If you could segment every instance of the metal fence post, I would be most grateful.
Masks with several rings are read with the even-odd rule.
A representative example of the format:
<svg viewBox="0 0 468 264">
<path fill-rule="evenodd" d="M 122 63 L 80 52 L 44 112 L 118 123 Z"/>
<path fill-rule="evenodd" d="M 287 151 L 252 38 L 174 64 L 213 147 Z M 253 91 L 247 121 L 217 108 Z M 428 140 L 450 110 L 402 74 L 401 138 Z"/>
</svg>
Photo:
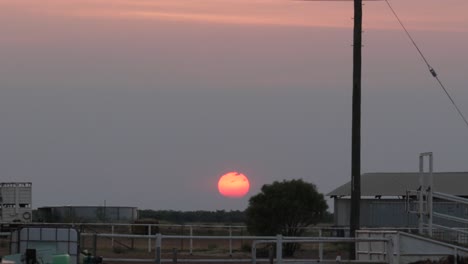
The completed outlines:
<svg viewBox="0 0 468 264">
<path fill-rule="evenodd" d="M 177 249 L 175 248 L 173 248 L 173 263 L 177 263 L 178 259 L 177 261 Z"/>
<path fill-rule="evenodd" d="M 94 233 L 93 238 L 93 256 L 97 256 L 97 233 Z"/>
<path fill-rule="evenodd" d="M 322 261 L 323 259 L 323 244 L 321 241 L 319 244 L 319 261 Z M 323 234 L 322 233 L 322 229 L 319 229 L 319 237 L 321 238 Z"/>
<path fill-rule="evenodd" d="M 193 253 L 193 227 L 194 226 L 190 225 L 189 228 L 190 235 L 189 246 L 190 255 L 194 254 Z"/>
<path fill-rule="evenodd" d="M 148 227 L 148 253 L 151 253 L 151 246 L 152 248 L 151 242 L 151 238 L 152 240 L 151 235 L 151 224 L 149 224 Z"/>
<path fill-rule="evenodd" d="M 276 238 L 276 262 L 277 264 L 281 264 L 282 262 L 282 244 L 283 236 L 281 235 L 277 235 Z"/>
<path fill-rule="evenodd" d="M 114 247 L 114 236 L 112 236 L 111 241 L 111 246 Z M 111 225 L 111 234 L 114 235 L 114 225 Z"/>
<path fill-rule="evenodd" d="M 184 240 L 182 237 L 180 240 L 180 250 L 183 251 L 184 249 Z M 184 234 L 185 226 L 183 225 L 181 225 L 181 231 L 180 235 L 183 236 Z"/>
<path fill-rule="evenodd" d="M 431 238 L 433 235 L 433 156 L 431 152 L 429 155 L 429 165 L 428 194 L 427 201 L 428 215 L 429 235 Z"/>
<path fill-rule="evenodd" d="M 419 206 L 418 211 L 418 231 L 420 235 L 423 235 L 424 216 L 423 211 L 423 207 L 424 203 L 423 198 L 424 200 L 424 194 L 423 194 L 425 190 L 423 174 L 424 167 L 423 166 L 423 155 L 420 155 L 419 160 L 419 185 L 418 202 Z"/>
<path fill-rule="evenodd" d="M 389 264 L 393 264 L 394 262 L 394 251 L 393 239 L 391 236 L 387 241 L 387 253 L 386 251 L 387 256 L 387 260 Z"/>
<path fill-rule="evenodd" d="M 400 263 L 400 232 L 397 232 L 396 236 L 393 238 L 395 238 L 394 249 L 396 249 L 396 258 L 395 263 Z"/>
<path fill-rule="evenodd" d="M 155 260 L 156 264 L 161 264 L 161 254 L 162 240 L 162 236 L 159 232 L 155 237 L 156 240 L 155 245 Z"/>
<path fill-rule="evenodd" d="M 252 244 L 251 252 L 252 256 L 252 264 L 256 264 L 256 245 L 255 240 Z"/>
<path fill-rule="evenodd" d="M 268 250 L 268 255 L 269 263 L 272 264 L 273 264 L 274 260 L 274 255 L 273 246 L 271 245 L 269 245 Z"/>
<path fill-rule="evenodd" d="M 454 247 L 454 264 L 458 264 L 458 251 L 456 247 Z"/>
<path fill-rule="evenodd" d="M 229 256 L 232 257 L 232 228 L 233 227 L 229 226 Z"/>
<path fill-rule="evenodd" d="M 427 219 L 428 225 L 427 234 L 432 237 L 432 226 L 433 218 L 432 220 L 433 212 L 432 213 L 433 205 L 432 206 L 433 199 L 433 185 L 432 187 L 433 181 L 433 153 L 431 152 L 420 153 L 419 160 L 420 174 L 419 178 L 420 186 L 420 192 L 419 199 L 420 197 L 419 206 L 420 206 L 419 211 L 419 230 L 422 235 L 423 230 L 422 229 L 426 218 Z M 424 175 L 424 158 L 426 155 L 429 159 L 429 174 L 427 179 Z M 426 198 L 425 204 L 426 206 L 425 211 L 423 207 L 424 202 L 424 198 Z"/>
</svg>

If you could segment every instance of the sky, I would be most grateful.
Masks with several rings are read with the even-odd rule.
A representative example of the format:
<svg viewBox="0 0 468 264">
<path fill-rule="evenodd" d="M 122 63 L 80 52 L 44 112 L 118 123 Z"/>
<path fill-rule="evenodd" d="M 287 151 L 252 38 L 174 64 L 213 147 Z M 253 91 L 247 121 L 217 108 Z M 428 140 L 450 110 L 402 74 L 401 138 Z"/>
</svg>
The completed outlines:
<svg viewBox="0 0 468 264">
<path fill-rule="evenodd" d="M 33 207 L 60 205 L 118 205 L 160 210 L 244 210 L 248 205 L 248 199 L 259 192 L 262 185 L 284 180 L 299 179 L 314 183 L 323 194 L 351 180 L 352 27 L 353 2 L 318 2 L 267 0 L 21 0 L 0 0 L 0 178 L 2 182 L 29 181 L 33 182 Z M 418 171 L 418 153 L 434 151 L 434 170 L 439 171 L 468 171 L 468 130 L 402 30 L 384 2 L 364 2 L 362 101 L 362 172 L 397 172 Z M 468 67 L 468 2 L 464 0 L 390 0 L 393 6 L 464 114 L 468 115 L 467 71 Z M 221 197 L 216 188 L 220 175 L 231 171 L 241 172 L 250 179 L 251 189 L 244 198 Z"/>
</svg>

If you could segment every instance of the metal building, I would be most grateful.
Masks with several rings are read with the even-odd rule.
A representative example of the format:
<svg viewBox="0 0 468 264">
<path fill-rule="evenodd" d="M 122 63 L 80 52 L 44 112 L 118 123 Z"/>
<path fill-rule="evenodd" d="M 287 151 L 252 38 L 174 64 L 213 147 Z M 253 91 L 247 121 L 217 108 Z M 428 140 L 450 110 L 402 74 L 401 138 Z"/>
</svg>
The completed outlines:
<svg viewBox="0 0 468 264">
<path fill-rule="evenodd" d="M 138 212 L 136 207 L 108 206 L 56 206 L 52 207 L 44 207 L 38 208 L 38 220 L 42 222 L 57 223 L 97 223 L 101 222 L 118 223 L 132 223 L 138 219 Z"/>
<path fill-rule="evenodd" d="M 0 183 L 0 222 L 32 222 L 32 182 L 10 182 L 8 183 Z"/>
<path fill-rule="evenodd" d="M 361 176 L 361 192 L 360 215 L 360 223 L 362 227 L 401 227 L 418 228 L 418 220 L 417 215 L 407 213 L 407 198 L 410 200 L 414 197 L 407 197 L 407 191 L 419 188 L 419 172 L 412 173 L 366 173 Z M 434 185 L 434 191 L 468 198 L 468 172 L 439 172 L 433 173 Z M 327 194 L 329 196 L 334 199 L 334 224 L 339 227 L 349 226 L 351 205 L 350 200 L 350 181 Z M 434 200 L 434 211 L 467 219 L 468 217 L 468 206 L 452 202 Z M 442 219 L 434 219 L 434 223 L 446 226 L 457 227 L 467 227 L 466 225 Z"/>
</svg>

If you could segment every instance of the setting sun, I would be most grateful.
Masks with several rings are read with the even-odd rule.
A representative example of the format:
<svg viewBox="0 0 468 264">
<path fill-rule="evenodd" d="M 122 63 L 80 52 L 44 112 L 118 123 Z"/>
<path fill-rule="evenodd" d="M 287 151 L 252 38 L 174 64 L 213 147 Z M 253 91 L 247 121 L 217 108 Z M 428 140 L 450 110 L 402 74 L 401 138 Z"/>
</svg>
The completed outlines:
<svg viewBox="0 0 468 264">
<path fill-rule="evenodd" d="M 249 180 L 244 174 L 236 172 L 229 172 L 220 177 L 218 184 L 218 189 L 220 193 L 224 196 L 234 198 L 240 198 L 246 195 L 249 190 L 250 186 Z"/>
</svg>

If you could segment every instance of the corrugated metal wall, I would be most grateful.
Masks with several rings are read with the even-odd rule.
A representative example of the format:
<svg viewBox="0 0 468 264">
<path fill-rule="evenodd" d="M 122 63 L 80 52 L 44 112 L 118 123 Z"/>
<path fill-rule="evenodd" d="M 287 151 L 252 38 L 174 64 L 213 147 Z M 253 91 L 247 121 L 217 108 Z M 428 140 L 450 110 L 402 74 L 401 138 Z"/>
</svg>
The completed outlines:
<svg viewBox="0 0 468 264">
<path fill-rule="evenodd" d="M 417 215 L 406 213 L 405 204 L 405 200 L 399 199 L 361 199 L 360 220 L 362 227 L 402 227 L 417 228 L 418 224 L 418 220 Z M 440 213 L 447 214 L 463 218 L 468 218 L 468 206 L 459 204 L 452 202 L 434 202 L 434 211 Z M 334 199 L 335 217 L 335 226 L 349 226 L 350 218 L 350 199 Z M 468 227 L 467 225 L 446 220 L 434 218 L 434 223 L 451 227 Z"/>
</svg>

